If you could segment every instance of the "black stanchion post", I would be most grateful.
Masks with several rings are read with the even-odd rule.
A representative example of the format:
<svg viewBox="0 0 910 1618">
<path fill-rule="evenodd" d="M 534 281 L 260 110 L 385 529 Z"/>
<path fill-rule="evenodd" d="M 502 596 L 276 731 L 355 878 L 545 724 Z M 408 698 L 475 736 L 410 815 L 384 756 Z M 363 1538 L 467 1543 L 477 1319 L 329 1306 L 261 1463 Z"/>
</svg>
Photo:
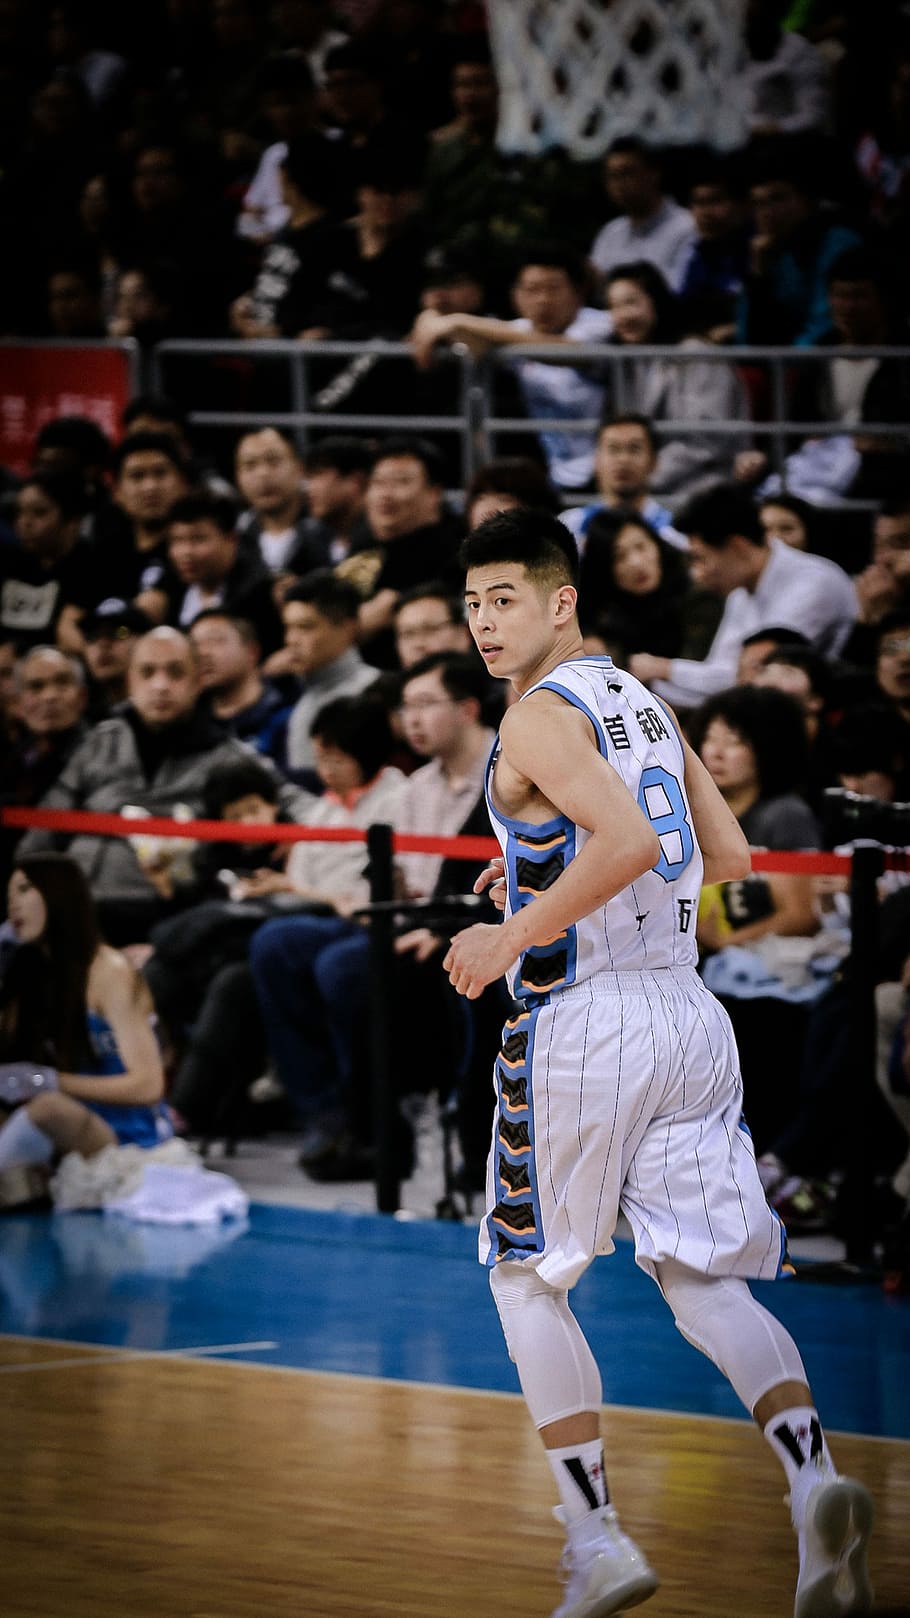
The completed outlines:
<svg viewBox="0 0 910 1618">
<path fill-rule="evenodd" d="M 841 1196 L 845 1225 L 846 1261 L 851 1265 L 866 1268 L 873 1262 L 876 1230 L 873 1190 L 872 1124 L 870 1115 L 875 1098 L 876 1026 L 875 992 L 877 977 L 878 939 L 878 880 L 884 869 L 884 850 L 878 842 L 856 841 L 852 854 L 851 895 L 851 951 L 849 963 L 850 1031 L 851 1065 L 855 1086 L 849 1135 L 851 1149 Z"/>
<path fill-rule="evenodd" d="M 388 907 L 393 895 L 392 830 L 388 824 L 376 824 L 368 827 L 367 838 L 371 903 L 377 906 L 370 916 L 370 1043 L 373 1123 L 376 1158 L 376 1194 L 378 1211 L 392 1214 L 399 1208 L 399 1185 L 395 1164 L 397 1106 L 391 1072 L 389 1010 L 391 1002 L 391 977 L 393 946 L 393 913 Z"/>
</svg>

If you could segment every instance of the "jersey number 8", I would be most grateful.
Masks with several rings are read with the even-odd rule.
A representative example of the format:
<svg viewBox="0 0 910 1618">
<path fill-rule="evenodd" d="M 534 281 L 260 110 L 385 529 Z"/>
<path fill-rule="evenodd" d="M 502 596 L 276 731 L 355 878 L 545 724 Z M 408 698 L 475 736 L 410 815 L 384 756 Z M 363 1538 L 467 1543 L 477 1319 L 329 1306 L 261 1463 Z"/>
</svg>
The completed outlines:
<svg viewBox="0 0 910 1618">
<path fill-rule="evenodd" d="M 643 771 L 637 801 L 657 833 L 661 848 L 661 857 L 652 869 L 667 882 L 677 879 L 688 865 L 694 852 L 694 840 L 687 813 L 687 806 L 678 779 L 661 766 L 650 766 Z"/>
</svg>

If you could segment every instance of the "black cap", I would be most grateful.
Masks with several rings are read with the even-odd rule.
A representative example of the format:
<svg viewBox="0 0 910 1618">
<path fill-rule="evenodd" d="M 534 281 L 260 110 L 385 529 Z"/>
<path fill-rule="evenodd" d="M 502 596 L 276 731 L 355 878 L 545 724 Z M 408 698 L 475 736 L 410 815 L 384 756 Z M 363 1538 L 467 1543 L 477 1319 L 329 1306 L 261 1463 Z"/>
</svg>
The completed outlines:
<svg viewBox="0 0 910 1618">
<path fill-rule="evenodd" d="M 83 636 L 90 639 L 105 636 L 120 637 L 126 634 L 143 634 L 153 627 L 150 618 L 140 609 L 120 598 L 110 597 L 104 599 L 84 615 L 79 626 Z"/>
</svg>

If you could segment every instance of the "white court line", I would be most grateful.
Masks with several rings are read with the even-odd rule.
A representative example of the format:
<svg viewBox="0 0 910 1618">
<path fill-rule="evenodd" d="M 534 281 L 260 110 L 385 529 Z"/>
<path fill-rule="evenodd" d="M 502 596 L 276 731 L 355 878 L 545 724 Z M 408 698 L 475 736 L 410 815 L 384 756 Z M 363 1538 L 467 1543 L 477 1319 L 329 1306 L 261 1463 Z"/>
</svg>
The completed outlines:
<svg viewBox="0 0 910 1618">
<path fill-rule="evenodd" d="M 255 1351 L 276 1350 L 279 1346 L 278 1342 L 268 1340 L 215 1345 L 193 1346 L 179 1349 L 159 1350 L 108 1349 L 94 1354 L 88 1353 L 84 1356 L 0 1365 L 0 1375 L 117 1363 L 135 1360 L 165 1358 L 191 1358 Z"/>
</svg>

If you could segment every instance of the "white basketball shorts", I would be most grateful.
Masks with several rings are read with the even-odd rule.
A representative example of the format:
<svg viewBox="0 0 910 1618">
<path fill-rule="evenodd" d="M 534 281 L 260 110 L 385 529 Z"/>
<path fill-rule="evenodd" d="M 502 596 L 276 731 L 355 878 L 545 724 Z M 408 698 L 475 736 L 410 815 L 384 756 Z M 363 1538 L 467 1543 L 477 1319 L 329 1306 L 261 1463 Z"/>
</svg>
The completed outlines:
<svg viewBox="0 0 910 1618">
<path fill-rule="evenodd" d="M 742 1085 L 733 1032 L 727 1015 L 691 967 L 599 974 L 520 1012 L 506 1025 L 494 1077 L 497 1105 L 487 1176 L 487 1210 L 480 1227 L 479 1257 L 487 1266 L 514 1260 L 533 1264 L 548 1285 L 571 1288 L 595 1256 L 611 1252 L 620 1208 L 633 1228 L 637 1263 L 653 1276 L 660 1260 L 671 1258 L 702 1274 L 774 1279 L 785 1263 L 785 1234 L 778 1216 L 768 1207 L 758 1175 L 752 1142 L 741 1116 Z"/>
</svg>

